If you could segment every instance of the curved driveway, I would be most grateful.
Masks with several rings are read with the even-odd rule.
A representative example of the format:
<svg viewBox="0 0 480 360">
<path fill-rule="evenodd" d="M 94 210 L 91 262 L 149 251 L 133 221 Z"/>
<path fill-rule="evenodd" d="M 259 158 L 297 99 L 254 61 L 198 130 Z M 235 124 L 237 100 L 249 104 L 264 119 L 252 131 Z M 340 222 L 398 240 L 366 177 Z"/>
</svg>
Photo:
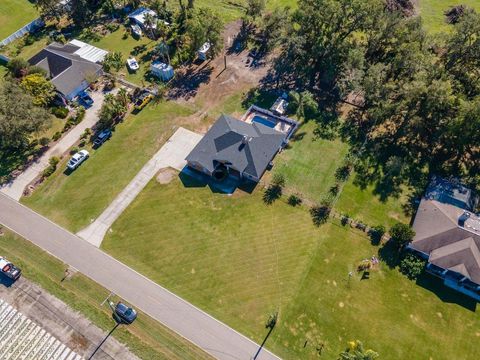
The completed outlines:
<svg viewBox="0 0 480 360">
<path fill-rule="evenodd" d="M 0 193 L 0 223 L 76 269 L 98 283 L 193 343 L 217 359 L 226 360 L 251 360 L 259 349 L 259 345 L 197 308 L 118 261 L 86 241 L 71 233 L 31 210 L 4 194 Z M 277 356 L 263 349 L 258 356 L 256 360 L 279 360 Z"/>
</svg>

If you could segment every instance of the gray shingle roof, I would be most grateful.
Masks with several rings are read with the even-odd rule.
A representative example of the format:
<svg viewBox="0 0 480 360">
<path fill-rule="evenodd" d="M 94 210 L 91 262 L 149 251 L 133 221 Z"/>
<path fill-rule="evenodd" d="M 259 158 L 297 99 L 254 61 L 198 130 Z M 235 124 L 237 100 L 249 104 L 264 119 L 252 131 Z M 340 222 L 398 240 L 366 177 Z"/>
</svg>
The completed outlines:
<svg viewBox="0 0 480 360">
<path fill-rule="evenodd" d="M 420 204 L 413 225 L 416 234 L 410 246 L 414 249 L 429 255 L 429 262 L 442 268 L 451 270 L 462 274 L 480 285 L 480 236 L 476 233 L 459 226 L 459 218 L 464 212 L 465 205 L 473 201 L 468 197 L 451 196 L 451 188 L 447 186 L 445 181 L 437 182 L 440 187 L 430 186 Z M 446 188 L 448 193 L 442 194 L 442 188 Z M 432 197 L 432 193 L 437 194 Z"/>
<path fill-rule="evenodd" d="M 281 147 L 285 139 L 285 134 L 277 131 L 264 125 L 257 123 L 250 124 L 226 115 L 222 115 L 209 130 L 202 139 L 187 157 L 186 160 L 200 164 L 211 172 L 215 171 L 215 166 L 219 162 L 228 164 L 239 171 L 257 178 L 261 177 L 269 164 Z"/>
<path fill-rule="evenodd" d="M 58 91 L 65 95 L 69 94 L 83 83 L 88 74 L 97 74 L 101 69 L 101 65 L 83 59 L 74 53 L 79 47 L 70 44 L 64 45 L 52 43 L 44 49 L 28 60 L 29 64 L 38 66 L 46 70 L 49 77 Z"/>
</svg>

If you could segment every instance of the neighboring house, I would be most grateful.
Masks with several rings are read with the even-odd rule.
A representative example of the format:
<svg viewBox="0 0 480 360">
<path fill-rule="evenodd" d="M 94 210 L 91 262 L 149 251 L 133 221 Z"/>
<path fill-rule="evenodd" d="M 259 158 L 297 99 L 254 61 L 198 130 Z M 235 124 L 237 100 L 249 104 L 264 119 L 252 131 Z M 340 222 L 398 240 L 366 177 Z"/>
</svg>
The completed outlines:
<svg viewBox="0 0 480 360">
<path fill-rule="evenodd" d="M 156 12 L 150 9 L 146 8 L 140 7 L 128 15 L 128 18 L 134 23 L 140 26 L 144 31 L 148 30 L 145 25 L 145 15 L 148 14 L 152 15 L 152 16 L 155 20 L 153 25 L 152 26 L 153 29 L 157 28 L 156 27 L 157 16 Z"/>
<path fill-rule="evenodd" d="M 278 152 L 287 144 L 288 140 L 298 126 L 296 122 L 288 118 L 276 116 L 269 111 L 256 107 L 251 107 L 241 121 L 224 114 L 220 117 L 186 158 L 188 166 L 220 180 L 226 176 L 232 176 L 244 180 L 258 182 L 266 170 L 272 166 L 272 161 Z"/>
<path fill-rule="evenodd" d="M 435 177 L 430 184 L 424 197 L 421 201 L 415 217 L 413 227 L 416 233 L 415 237 L 409 247 L 428 261 L 426 270 L 430 273 L 443 279 L 445 285 L 480 301 L 480 217 L 472 212 L 477 205 L 477 199 L 471 190 L 456 181 L 449 181 Z"/>
<path fill-rule="evenodd" d="M 31 65 L 35 65 L 47 71 L 47 75 L 58 91 L 64 98 L 70 101 L 83 91 L 90 85 L 87 80 L 90 77 L 102 75 L 102 66 L 99 64 L 108 52 L 85 43 L 78 40 L 73 40 L 66 44 L 52 43 L 28 60 Z"/>
</svg>

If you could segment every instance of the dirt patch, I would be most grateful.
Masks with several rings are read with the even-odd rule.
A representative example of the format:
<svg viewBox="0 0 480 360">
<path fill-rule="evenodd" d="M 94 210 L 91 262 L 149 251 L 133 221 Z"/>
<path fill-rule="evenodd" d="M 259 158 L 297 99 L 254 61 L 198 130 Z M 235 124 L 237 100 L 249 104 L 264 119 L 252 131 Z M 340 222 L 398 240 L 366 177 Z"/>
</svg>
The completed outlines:
<svg viewBox="0 0 480 360">
<path fill-rule="evenodd" d="M 176 171 L 170 168 L 164 168 L 159 171 L 156 177 L 157 182 L 161 184 L 167 184 L 171 182 L 177 174 Z"/>
</svg>

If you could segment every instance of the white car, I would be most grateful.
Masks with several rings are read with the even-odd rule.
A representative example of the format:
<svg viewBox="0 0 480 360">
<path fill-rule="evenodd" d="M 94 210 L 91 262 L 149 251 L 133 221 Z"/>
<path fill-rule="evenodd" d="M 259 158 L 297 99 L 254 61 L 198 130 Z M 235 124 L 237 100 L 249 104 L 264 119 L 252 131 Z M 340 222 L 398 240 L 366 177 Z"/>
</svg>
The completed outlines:
<svg viewBox="0 0 480 360">
<path fill-rule="evenodd" d="M 139 69 L 139 65 L 135 58 L 128 58 L 127 60 L 127 64 L 130 70 L 135 71 Z"/>
<path fill-rule="evenodd" d="M 81 150 L 72 156 L 72 157 L 67 164 L 67 168 L 73 171 L 74 170 L 83 162 L 89 157 L 89 152 L 86 150 Z"/>
<path fill-rule="evenodd" d="M 131 26 L 131 27 L 133 35 L 138 36 L 136 37 L 141 37 L 142 35 L 142 31 L 139 25 L 135 24 L 134 24 L 132 25 Z"/>
</svg>

